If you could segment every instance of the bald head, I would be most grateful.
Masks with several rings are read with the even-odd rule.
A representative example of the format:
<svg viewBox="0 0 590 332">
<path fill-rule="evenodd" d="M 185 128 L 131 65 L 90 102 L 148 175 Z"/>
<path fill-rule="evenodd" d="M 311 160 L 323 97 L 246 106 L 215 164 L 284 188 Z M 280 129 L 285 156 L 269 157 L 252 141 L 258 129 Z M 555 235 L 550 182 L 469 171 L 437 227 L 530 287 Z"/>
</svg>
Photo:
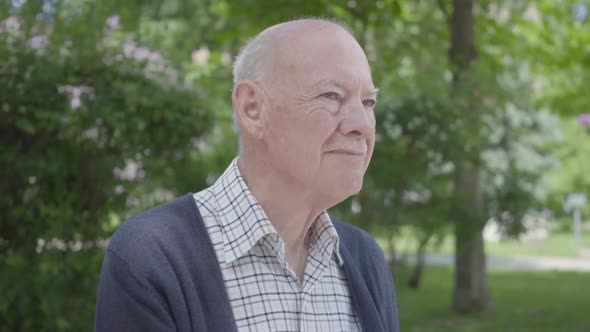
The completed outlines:
<svg viewBox="0 0 590 332">
<path fill-rule="evenodd" d="M 353 38 L 354 38 L 349 28 L 342 23 L 321 19 L 301 19 L 282 23 L 269 27 L 253 38 L 244 46 L 238 55 L 234 63 L 233 70 L 233 75 L 234 85 L 237 81 L 245 79 L 255 81 L 259 81 L 265 76 L 269 76 L 274 63 L 282 46 L 291 41 L 293 37 L 301 36 L 304 33 L 324 31 L 327 29 L 338 30 L 342 32 L 346 32 Z"/>
<path fill-rule="evenodd" d="M 233 67 L 233 79 L 234 85 L 241 80 L 248 80 L 257 82 L 263 86 L 268 87 L 275 86 L 284 74 L 285 67 L 290 67 L 302 51 L 309 51 L 311 47 L 310 43 L 313 39 L 322 38 L 326 40 L 337 38 L 342 39 L 348 39 L 352 46 L 362 52 L 361 48 L 356 41 L 351 30 L 343 23 L 334 20 L 310 18 L 312 19 L 300 19 L 277 24 L 266 29 L 246 43 L 236 58 Z M 239 127 L 234 115 L 234 126 L 239 135 Z"/>
</svg>

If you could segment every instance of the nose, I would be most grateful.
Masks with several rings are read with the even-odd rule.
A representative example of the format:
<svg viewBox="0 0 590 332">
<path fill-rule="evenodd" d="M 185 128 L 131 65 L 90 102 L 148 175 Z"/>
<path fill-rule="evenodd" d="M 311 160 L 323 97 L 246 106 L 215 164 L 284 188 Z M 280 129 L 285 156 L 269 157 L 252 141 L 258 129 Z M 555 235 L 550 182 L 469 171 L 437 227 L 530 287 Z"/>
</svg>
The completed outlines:
<svg viewBox="0 0 590 332">
<path fill-rule="evenodd" d="M 375 119 L 373 110 L 366 110 L 362 102 L 358 101 L 351 105 L 342 113 L 343 115 L 339 128 L 342 134 L 346 136 L 351 136 L 359 138 L 364 138 L 373 137 L 375 130 Z"/>
</svg>

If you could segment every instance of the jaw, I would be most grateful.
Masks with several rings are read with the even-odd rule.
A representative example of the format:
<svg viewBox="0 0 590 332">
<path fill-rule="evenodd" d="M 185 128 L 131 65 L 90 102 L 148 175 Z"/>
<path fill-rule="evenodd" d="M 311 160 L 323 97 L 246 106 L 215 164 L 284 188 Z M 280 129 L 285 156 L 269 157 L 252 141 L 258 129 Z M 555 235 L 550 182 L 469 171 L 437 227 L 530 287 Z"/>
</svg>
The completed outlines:
<svg viewBox="0 0 590 332">
<path fill-rule="evenodd" d="M 349 197 L 358 194 L 362 188 L 364 177 L 364 164 L 361 163 L 355 167 L 347 167 L 333 168 L 325 168 L 318 174 L 322 174 L 314 182 L 309 185 L 315 187 L 316 191 L 311 194 L 314 198 L 311 200 L 314 205 L 321 205 L 323 210 L 330 208 L 340 203 Z"/>
</svg>

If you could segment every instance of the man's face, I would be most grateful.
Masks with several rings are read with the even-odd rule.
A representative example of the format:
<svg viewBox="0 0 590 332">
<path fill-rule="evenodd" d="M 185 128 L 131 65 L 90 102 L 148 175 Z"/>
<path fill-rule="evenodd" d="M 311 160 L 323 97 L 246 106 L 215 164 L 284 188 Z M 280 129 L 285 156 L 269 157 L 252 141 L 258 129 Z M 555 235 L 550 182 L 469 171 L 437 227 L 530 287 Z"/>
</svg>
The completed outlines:
<svg viewBox="0 0 590 332">
<path fill-rule="evenodd" d="M 280 49 L 281 57 L 274 65 L 272 84 L 266 84 L 271 107 L 268 117 L 267 140 L 269 163 L 288 183 L 299 187 L 314 199 L 326 200 L 334 205 L 360 190 L 373 151 L 375 136 L 375 123 L 374 108 L 376 101 L 376 93 L 367 61 L 363 51 L 349 34 L 339 29 L 328 29 L 315 33 L 303 34 Z"/>
</svg>

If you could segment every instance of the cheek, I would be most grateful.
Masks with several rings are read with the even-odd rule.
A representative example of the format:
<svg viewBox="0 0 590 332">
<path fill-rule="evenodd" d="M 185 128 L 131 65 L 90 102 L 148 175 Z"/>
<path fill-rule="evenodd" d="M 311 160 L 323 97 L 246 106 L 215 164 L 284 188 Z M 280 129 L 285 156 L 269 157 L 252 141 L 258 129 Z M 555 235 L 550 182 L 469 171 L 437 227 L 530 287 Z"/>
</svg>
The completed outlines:
<svg viewBox="0 0 590 332">
<path fill-rule="evenodd" d="M 289 163 L 295 164 L 299 166 L 304 165 L 310 171 L 316 168 L 328 139 L 334 131 L 337 126 L 337 124 L 332 112 L 328 111 L 324 108 L 315 106 L 317 107 L 285 109 L 280 110 L 272 117 L 269 128 L 269 134 L 267 142 L 272 154 L 281 155 L 283 159 L 287 159 Z"/>
<path fill-rule="evenodd" d="M 376 122 L 375 118 L 374 113 L 371 113 L 370 121 L 372 121 L 370 123 L 373 129 L 371 134 L 367 141 L 368 143 L 368 151 L 365 169 L 365 171 L 368 167 L 374 151 L 375 142 L 375 138 L 376 132 L 375 134 L 376 126 Z"/>
<path fill-rule="evenodd" d="M 317 148 L 318 145 L 323 146 L 327 139 L 335 130 L 337 123 L 335 118 L 336 110 L 331 109 L 329 106 L 319 102 L 317 103 L 311 103 L 299 109 L 301 116 L 300 116 L 293 120 L 293 125 L 297 126 L 302 141 L 306 141 L 310 149 Z"/>
<path fill-rule="evenodd" d="M 375 143 L 376 127 L 376 121 L 375 117 L 374 112 L 371 112 L 369 118 L 369 125 L 371 126 L 372 130 L 368 139 L 369 144 L 370 146 L 369 147 L 371 150 L 372 152 Z"/>
<path fill-rule="evenodd" d="M 313 145 L 316 150 L 316 153 L 323 153 L 331 138 L 334 134 L 337 128 L 338 124 L 333 114 L 326 112 L 322 112 L 317 114 L 314 118 L 309 120 L 311 124 L 309 133 L 310 145 Z"/>
</svg>

